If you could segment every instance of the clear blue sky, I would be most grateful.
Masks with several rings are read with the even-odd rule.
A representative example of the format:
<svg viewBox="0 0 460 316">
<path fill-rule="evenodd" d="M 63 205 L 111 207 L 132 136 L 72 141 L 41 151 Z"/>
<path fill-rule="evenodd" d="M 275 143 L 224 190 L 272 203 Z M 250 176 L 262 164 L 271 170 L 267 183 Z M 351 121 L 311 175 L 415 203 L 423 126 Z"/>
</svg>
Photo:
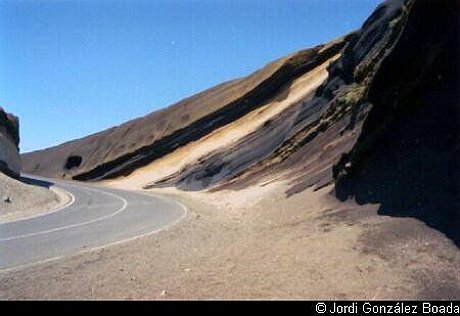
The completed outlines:
<svg viewBox="0 0 460 316">
<path fill-rule="evenodd" d="M 378 4 L 379 0 L 160 0 L 142 0 L 44 1 L 0 0 L 0 106 L 19 116 L 21 125 L 21 151 L 25 152 L 52 146 L 111 127 L 161 108 L 218 83 L 248 74 L 272 60 L 297 50 L 328 41 L 359 27 Z"/>
</svg>

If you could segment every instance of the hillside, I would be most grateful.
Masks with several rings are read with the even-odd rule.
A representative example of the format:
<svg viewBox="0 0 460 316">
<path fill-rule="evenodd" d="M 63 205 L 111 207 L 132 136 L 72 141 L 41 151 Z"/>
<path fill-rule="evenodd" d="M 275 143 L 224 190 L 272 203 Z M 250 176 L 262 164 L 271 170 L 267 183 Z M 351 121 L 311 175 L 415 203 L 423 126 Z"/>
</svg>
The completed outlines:
<svg viewBox="0 0 460 316">
<path fill-rule="evenodd" d="M 222 84 L 179 102 L 167 108 L 102 132 L 52 148 L 23 155 L 24 167 L 25 172 L 54 177 L 71 178 L 79 180 L 91 180 L 109 178 L 128 174 L 137 168 L 145 165 L 173 151 L 178 148 L 198 139 L 254 110 L 276 95 L 284 86 L 338 54 L 345 42 L 341 40 L 332 45 L 316 47 L 298 52 L 269 64 L 265 67 L 247 77 Z"/>
</svg>

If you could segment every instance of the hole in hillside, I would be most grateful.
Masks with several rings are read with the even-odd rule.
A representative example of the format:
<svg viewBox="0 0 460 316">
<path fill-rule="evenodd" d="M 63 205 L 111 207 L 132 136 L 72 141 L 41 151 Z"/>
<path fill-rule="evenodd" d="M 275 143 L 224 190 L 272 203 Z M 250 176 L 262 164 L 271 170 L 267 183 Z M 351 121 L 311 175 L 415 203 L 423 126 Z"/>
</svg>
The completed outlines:
<svg viewBox="0 0 460 316">
<path fill-rule="evenodd" d="M 80 156 L 69 156 L 65 165 L 65 169 L 70 170 L 68 169 L 76 168 L 80 166 L 82 161 L 82 157 Z"/>
</svg>

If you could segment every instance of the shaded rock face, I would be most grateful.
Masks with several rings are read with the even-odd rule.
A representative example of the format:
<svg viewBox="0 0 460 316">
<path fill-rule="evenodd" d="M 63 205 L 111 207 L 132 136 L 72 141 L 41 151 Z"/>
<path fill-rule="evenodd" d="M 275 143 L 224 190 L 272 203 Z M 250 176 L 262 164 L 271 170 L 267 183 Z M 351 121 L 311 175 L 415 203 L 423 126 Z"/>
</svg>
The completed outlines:
<svg viewBox="0 0 460 316">
<path fill-rule="evenodd" d="M 20 175 L 21 168 L 19 152 L 19 123 L 18 118 L 11 114 L 7 113 L 0 107 L 0 172 L 4 173 L 8 175 L 16 177 Z"/>
<path fill-rule="evenodd" d="M 398 44 L 382 64 L 371 85 L 367 99 L 373 105 L 364 123 L 361 134 L 352 150 L 344 156 L 335 168 L 337 196 L 342 199 L 354 196 L 359 203 L 377 203 L 381 205 L 379 213 L 386 215 L 417 217 L 431 226 L 441 231 L 460 245 L 460 155 L 459 151 L 460 111 L 460 77 L 459 5 L 458 1 L 440 0 L 416 1 L 410 11 L 407 22 Z"/>
</svg>

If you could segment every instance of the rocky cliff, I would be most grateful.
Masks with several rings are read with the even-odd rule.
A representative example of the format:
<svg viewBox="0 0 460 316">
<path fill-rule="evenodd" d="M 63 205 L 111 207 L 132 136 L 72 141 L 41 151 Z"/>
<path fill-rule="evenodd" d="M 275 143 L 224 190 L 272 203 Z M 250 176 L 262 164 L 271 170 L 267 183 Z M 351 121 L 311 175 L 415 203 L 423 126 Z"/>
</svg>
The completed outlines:
<svg viewBox="0 0 460 316">
<path fill-rule="evenodd" d="M 354 196 L 359 203 L 380 203 L 379 213 L 385 215 L 415 217 L 440 230 L 460 245 L 460 61 L 460 2 L 447 0 L 424 0 L 412 2 L 407 8 L 408 14 L 397 43 L 382 62 L 369 87 L 365 100 L 370 106 L 359 137 L 352 150 L 344 154 L 334 169 L 337 196 L 343 199 Z M 357 115 L 361 115 L 361 110 L 357 110 Z"/>
<path fill-rule="evenodd" d="M 11 176 L 19 176 L 21 168 L 19 153 L 19 122 L 18 118 L 11 114 L 7 113 L 0 107 L 0 171 Z"/>
</svg>

